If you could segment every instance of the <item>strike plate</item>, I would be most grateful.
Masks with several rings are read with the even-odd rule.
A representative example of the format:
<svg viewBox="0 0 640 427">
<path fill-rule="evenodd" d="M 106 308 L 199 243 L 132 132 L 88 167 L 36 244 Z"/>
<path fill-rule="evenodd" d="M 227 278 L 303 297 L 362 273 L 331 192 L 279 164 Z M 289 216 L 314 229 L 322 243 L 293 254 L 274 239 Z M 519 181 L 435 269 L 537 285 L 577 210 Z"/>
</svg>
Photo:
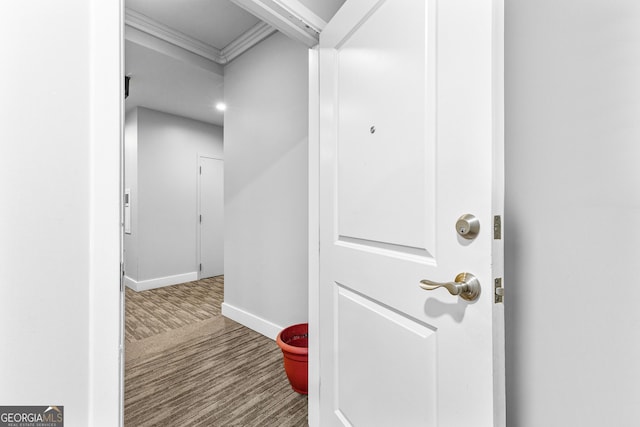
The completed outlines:
<svg viewBox="0 0 640 427">
<path fill-rule="evenodd" d="M 495 216 L 494 217 L 494 240 L 500 240 L 502 236 L 502 231 L 501 216 L 497 215 Z"/>
<path fill-rule="evenodd" d="M 497 303 L 503 303 L 504 293 L 504 289 L 502 286 L 502 278 L 496 278 L 494 281 L 494 302 Z"/>
</svg>

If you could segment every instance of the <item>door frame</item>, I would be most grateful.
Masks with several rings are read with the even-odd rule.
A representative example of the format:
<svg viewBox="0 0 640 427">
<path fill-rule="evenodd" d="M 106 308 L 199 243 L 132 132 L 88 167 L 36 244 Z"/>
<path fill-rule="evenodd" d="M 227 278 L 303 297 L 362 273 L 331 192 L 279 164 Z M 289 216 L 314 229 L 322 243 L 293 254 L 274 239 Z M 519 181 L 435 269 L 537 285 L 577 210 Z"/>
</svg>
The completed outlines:
<svg viewBox="0 0 640 427">
<path fill-rule="evenodd" d="M 122 279 L 124 216 L 123 192 L 124 184 L 124 45 L 125 11 L 124 0 L 109 2 L 91 0 L 92 14 L 91 26 L 93 34 L 91 49 L 93 53 L 91 70 L 93 81 L 101 83 L 91 85 L 92 125 L 92 140 L 96 149 L 91 158 L 96 178 L 92 193 L 95 202 L 92 206 L 92 216 L 96 233 L 92 240 L 94 248 L 103 248 L 92 253 L 93 268 L 91 276 L 97 284 L 92 282 L 90 341 L 89 351 L 92 357 L 89 388 L 90 404 L 89 426 L 105 426 L 124 425 L 124 303 Z M 319 228 L 318 211 L 319 189 L 319 105 L 317 49 L 312 47 L 317 44 L 318 34 L 300 30 L 300 23 L 308 23 L 320 32 L 326 23 L 301 4 L 295 4 L 288 11 L 264 7 L 262 0 L 231 0 L 246 9 L 252 2 L 260 7 L 252 12 L 292 38 L 309 46 L 309 229 L 309 308 L 310 330 L 317 329 L 317 295 L 319 279 Z M 309 406 L 309 425 L 318 425 L 319 371 L 317 367 L 317 343 L 310 345 Z M 113 228 L 113 212 L 118 212 L 117 233 Z M 102 219 L 110 219 L 111 228 L 100 227 Z M 112 286 L 116 279 L 120 284 L 119 289 Z M 114 183 L 117 183 L 117 194 L 113 195 Z M 110 253 L 112 257 L 103 257 L 105 251 Z M 103 153 L 110 150 L 110 156 Z M 116 274 L 115 263 L 119 267 Z"/>
<path fill-rule="evenodd" d="M 90 256 L 90 334 L 89 424 L 94 426 L 113 425 L 117 417 L 119 425 L 123 426 L 124 390 L 122 283 L 122 261 L 123 205 L 122 201 L 124 124 L 124 0 L 109 2 L 91 0 L 91 76 L 94 83 L 90 86 L 91 106 L 91 159 L 93 178 L 91 184 L 92 252 Z M 308 201 L 309 211 L 309 324 L 311 336 L 309 346 L 309 424 L 314 427 L 319 421 L 319 353 L 318 348 L 319 308 L 318 303 L 319 281 L 319 120 L 320 116 L 319 97 L 318 50 L 314 42 L 317 37 L 308 38 L 298 32 L 298 39 L 309 46 L 309 197 Z M 316 16 L 296 3 L 293 16 L 289 11 L 270 10 L 255 14 L 286 34 L 299 31 L 291 28 L 301 22 L 308 23 L 319 32 L 323 29 L 325 22 L 309 22 Z M 503 27 L 495 29 L 495 79 L 503 79 Z M 502 0 L 494 0 L 497 22 L 503 22 Z M 498 114 L 494 126 L 500 130 L 499 137 L 503 137 L 504 120 L 502 114 Z M 497 161 L 503 160 L 503 147 L 497 143 L 493 158 Z M 244 3 L 265 6 L 261 0 L 231 0 L 237 3 Z M 493 179 L 502 179 L 503 170 Z M 276 15 L 280 16 L 280 22 L 274 25 Z M 115 281 L 121 283 L 119 288 L 112 286 Z M 502 106 L 497 106 L 496 113 L 502 112 Z"/>
<path fill-rule="evenodd" d="M 90 37 L 89 41 L 90 59 L 87 67 L 91 83 L 87 89 L 90 107 L 88 114 L 90 132 L 87 136 L 90 147 L 89 161 L 91 174 L 89 185 L 90 203 L 89 207 L 90 231 L 88 262 L 89 314 L 87 329 L 89 344 L 87 351 L 89 362 L 87 425 L 96 426 L 123 425 L 124 369 L 123 324 L 123 252 L 124 212 L 123 208 L 124 88 L 124 0 L 109 2 L 91 0 L 88 5 Z"/>
<path fill-rule="evenodd" d="M 204 158 L 216 160 L 223 162 L 223 171 L 224 169 L 224 160 L 221 158 L 205 154 L 198 153 L 196 161 L 197 161 L 196 168 L 198 178 L 197 181 L 197 201 L 196 212 L 199 217 L 201 214 L 201 192 L 202 182 L 201 163 L 201 159 Z M 201 248 L 202 240 L 202 224 L 197 216 L 196 221 L 196 234 L 197 238 L 196 249 L 196 258 L 199 265 L 202 265 L 202 252 Z M 197 272 L 198 281 L 202 278 L 202 271 L 198 265 Z M 223 191 L 223 198 L 224 196 L 224 189 Z"/>
<path fill-rule="evenodd" d="M 90 281 L 91 295 L 89 306 L 91 317 L 89 328 L 90 343 L 88 351 L 90 356 L 89 401 L 89 426 L 124 426 L 124 289 L 122 280 L 124 217 L 123 191 L 124 187 L 124 47 L 125 9 L 124 0 L 109 2 L 90 0 L 92 37 L 90 41 L 92 56 L 90 73 L 93 83 L 90 88 L 92 150 L 90 159 L 93 173 L 91 192 L 92 244 Z M 317 307 L 317 294 L 319 275 L 318 195 L 319 191 L 318 114 L 319 94 L 317 88 L 317 50 L 310 48 L 317 44 L 317 33 L 310 36 L 300 29 L 300 22 L 313 24 L 313 28 L 322 29 L 326 23 L 300 4 L 287 11 L 265 8 L 261 13 L 252 12 L 292 38 L 302 42 L 309 47 L 310 72 L 309 193 L 309 283 L 310 294 L 309 301 L 310 319 L 315 318 L 310 327 L 317 328 L 317 315 L 312 314 L 313 307 Z M 317 425 L 319 372 L 310 374 L 309 425 Z M 246 8 L 249 3 L 263 4 L 260 0 L 231 0 Z M 317 366 L 317 358 L 312 356 L 311 366 Z M 120 283 L 117 288 L 112 283 Z"/>
<path fill-rule="evenodd" d="M 319 74 L 319 50 L 317 46 L 309 49 L 309 100 L 308 171 L 308 221 L 309 227 L 308 240 L 309 244 L 308 257 L 308 317 L 309 327 L 308 370 L 308 422 L 310 426 L 318 426 L 320 421 L 320 369 L 319 330 L 320 308 L 319 304 L 320 282 L 320 221 L 319 212 L 320 202 L 320 107 Z"/>
</svg>

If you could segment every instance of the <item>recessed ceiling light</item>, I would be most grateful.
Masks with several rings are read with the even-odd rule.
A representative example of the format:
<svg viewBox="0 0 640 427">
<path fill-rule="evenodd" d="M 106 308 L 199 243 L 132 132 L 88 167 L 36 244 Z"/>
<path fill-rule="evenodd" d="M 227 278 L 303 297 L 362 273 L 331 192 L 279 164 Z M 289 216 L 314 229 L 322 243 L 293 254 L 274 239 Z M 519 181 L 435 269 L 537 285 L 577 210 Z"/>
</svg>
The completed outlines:
<svg viewBox="0 0 640 427">
<path fill-rule="evenodd" d="M 226 109 L 226 104 L 222 102 L 220 102 L 216 104 L 215 108 L 219 111 L 225 111 Z"/>
</svg>

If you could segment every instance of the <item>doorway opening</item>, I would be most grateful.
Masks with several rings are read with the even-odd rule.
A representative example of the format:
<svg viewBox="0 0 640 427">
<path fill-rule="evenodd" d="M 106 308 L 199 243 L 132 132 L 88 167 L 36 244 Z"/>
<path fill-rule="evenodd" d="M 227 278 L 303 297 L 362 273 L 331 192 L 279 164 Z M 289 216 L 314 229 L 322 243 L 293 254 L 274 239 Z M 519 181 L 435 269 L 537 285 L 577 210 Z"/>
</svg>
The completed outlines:
<svg viewBox="0 0 640 427">
<path fill-rule="evenodd" d="M 209 280 L 212 286 L 224 284 L 224 301 L 219 309 L 229 320 L 212 321 L 167 335 L 185 339 L 207 327 L 205 337 L 220 332 L 224 345 L 231 345 L 233 333 L 224 333 L 233 320 L 257 332 L 251 342 L 274 337 L 281 327 L 306 320 L 308 243 L 308 147 L 308 54 L 306 46 L 274 32 L 241 56 L 224 65 L 224 93 L 228 106 L 224 122 L 224 153 L 220 158 L 224 162 L 226 235 L 225 240 L 225 277 Z M 137 283 L 158 279 L 147 275 L 154 263 L 165 279 L 195 273 L 197 278 L 207 280 L 199 267 L 204 242 L 200 242 L 197 250 L 181 250 L 173 258 L 158 254 L 145 258 L 144 250 L 161 248 L 160 236 L 165 230 L 156 226 L 147 227 L 139 215 L 144 215 L 145 192 L 151 184 L 159 187 L 159 196 L 167 195 L 180 179 L 167 168 L 158 166 L 157 150 L 164 136 L 175 134 L 175 128 L 168 125 L 171 116 L 179 116 L 176 111 L 158 111 L 149 106 L 139 105 L 137 126 L 138 148 L 134 155 L 139 167 L 137 171 L 138 190 L 131 190 L 132 236 L 148 227 L 148 242 L 125 252 L 125 258 L 135 254 L 136 268 L 125 265 L 125 271 L 138 272 Z M 158 196 L 156 208 L 146 210 L 162 217 L 168 211 L 199 207 L 196 214 L 190 216 L 194 238 L 198 232 L 201 208 L 195 200 L 170 203 Z M 194 370 L 209 368 L 216 374 L 214 383 L 231 381 L 222 368 L 216 373 L 204 348 L 190 342 L 191 346 L 181 343 L 180 348 L 192 347 L 195 362 L 187 364 Z M 172 269 L 185 254 L 191 257 L 193 269 L 187 271 Z M 144 82 L 143 77 L 130 70 L 130 97 L 136 97 L 137 81 Z M 241 354 L 264 365 L 267 357 L 255 357 L 260 352 L 250 347 Z M 180 403 L 190 391 L 176 387 L 174 398 L 163 403 Z M 211 66 L 206 71 L 198 59 L 195 73 L 215 74 L 223 68 Z M 139 363 L 135 367 L 146 366 L 149 372 L 162 372 L 162 363 Z M 149 49 L 156 41 L 143 40 L 138 32 L 133 37 L 137 45 Z M 169 48 L 172 64 L 186 61 L 184 54 Z M 189 159 L 190 171 L 200 161 L 206 151 L 200 150 Z M 165 395 L 173 393 L 170 382 L 154 385 Z M 244 377 L 255 382 L 257 377 L 244 363 L 237 371 L 246 370 Z M 142 403 L 149 392 L 142 387 L 132 397 Z M 269 408 L 265 407 L 260 412 L 247 414 L 258 420 L 268 416 Z M 229 403 L 237 399 L 228 400 L 226 407 L 237 415 L 241 408 Z M 198 390 L 198 397 L 206 397 L 213 388 L 203 387 Z M 163 350 L 158 358 L 173 356 L 176 352 Z M 160 344 L 149 342 L 149 348 L 157 349 Z M 194 280 L 193 287 L 207 285 Z M 155 132 L 145 120 L 154 122 Z M 125 180 L 133 174 L 125 170 Z M 242 340 L 232 345 L 238 349 Z M 150 380 L 139 373 L 140 380 Z M 230 397 L 235 395 L 225 388 Z M 216 399 L 221 405 L 225 399 Z M 151 53 L 146 59 L 153 61 Z M 242 337 L 251 335 L 245 331 Z M 180 380 L 180 374 L 172 378 Z"/>
</svg>

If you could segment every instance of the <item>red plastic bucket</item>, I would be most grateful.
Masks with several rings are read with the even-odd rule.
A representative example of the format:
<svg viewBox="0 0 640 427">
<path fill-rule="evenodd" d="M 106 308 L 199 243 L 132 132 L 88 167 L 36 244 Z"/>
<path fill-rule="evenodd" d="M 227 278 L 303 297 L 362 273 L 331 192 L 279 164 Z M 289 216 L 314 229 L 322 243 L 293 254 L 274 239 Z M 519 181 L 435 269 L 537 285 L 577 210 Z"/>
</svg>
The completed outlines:
<svg viewBox="0 0 640 427">
<path fill-rule="evenodd" d="M 276 341 L 283 353 L 284 359 L 284 368 L 293 390 L 301 394 L 308 394 L 308 322 L 287 327 L 278 334 Z"/>
</svg>

